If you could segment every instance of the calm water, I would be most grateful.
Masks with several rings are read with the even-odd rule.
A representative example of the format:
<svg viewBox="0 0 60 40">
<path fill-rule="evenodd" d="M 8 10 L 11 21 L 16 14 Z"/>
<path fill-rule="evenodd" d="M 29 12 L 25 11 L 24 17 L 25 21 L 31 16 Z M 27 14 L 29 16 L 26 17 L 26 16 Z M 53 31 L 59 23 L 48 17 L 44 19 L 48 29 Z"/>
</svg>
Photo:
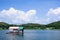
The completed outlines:
<svg viewBox="0 0 60 40">
<path fill-rule="evenodd" d="M 0 40 L 60 40 L 60 30 L 24 30 L 24 35 L 23 36 L 21 35 L 17 35 L 7 34 L 5 33 L 9 31 L 7 30 L 0 30 Z"/>
</svg>

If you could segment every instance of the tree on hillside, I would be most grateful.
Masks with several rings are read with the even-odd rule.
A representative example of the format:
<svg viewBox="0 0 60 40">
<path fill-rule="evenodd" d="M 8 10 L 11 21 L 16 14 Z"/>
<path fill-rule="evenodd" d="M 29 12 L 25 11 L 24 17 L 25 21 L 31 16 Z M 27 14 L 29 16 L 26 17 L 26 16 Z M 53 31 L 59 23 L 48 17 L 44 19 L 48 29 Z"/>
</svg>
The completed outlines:
<svg viewBox="0 0 60 40">
<path fill-rule="evenodd" d="M 54 22 L 47 25 L 47 27 L 53 27 L 55 29 L 60 29 L 60 21 L 56 21 L 58 22 Z"/>
<path fill-rule="evenodd" d="M 4 22 L 0 22 L 0 28 L 3 28 L 4 29 L 9 27 L 9 24 Z"/>
</svg>

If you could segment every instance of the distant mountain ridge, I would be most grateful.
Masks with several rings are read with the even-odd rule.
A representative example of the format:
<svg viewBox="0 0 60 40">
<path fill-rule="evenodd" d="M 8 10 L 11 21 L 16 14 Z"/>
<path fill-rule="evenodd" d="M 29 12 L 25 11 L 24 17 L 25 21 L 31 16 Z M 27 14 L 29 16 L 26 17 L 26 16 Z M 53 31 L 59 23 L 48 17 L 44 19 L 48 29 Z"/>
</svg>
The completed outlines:
<svg viewBox="0 0 60 40">
<path fill-rule="evenodd" d="M 26 29 L 44 29 L 48 28 L 55 29 L 60 29 L 60 21 L 57 21 L 46 25 L 42 24 L 32 23 L 23 24 L 19 25 L 13 24 L 9 24 L 4 22 L 0 22 L 0 28 L 2 28 L 5 29 L 3 28 L 8 29 L 9 27 L 10 26 L 22 26 Z"/>
<path fill-rule="evenodd" d="M 56 22 L 51 23 L 46 26 L 48 27 L 54 27 L 54 29 L 60 29 L 60 21 L 56 21 Z"/>
</svg>

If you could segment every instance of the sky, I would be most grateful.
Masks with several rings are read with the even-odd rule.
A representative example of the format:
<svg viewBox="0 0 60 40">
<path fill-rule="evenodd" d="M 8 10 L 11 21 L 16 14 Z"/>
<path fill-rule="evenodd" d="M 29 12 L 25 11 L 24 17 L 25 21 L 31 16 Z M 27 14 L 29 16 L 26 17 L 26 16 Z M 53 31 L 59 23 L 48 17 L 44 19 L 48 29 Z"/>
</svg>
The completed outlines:
<svg viewBox="0 0 60 40">
<path fill-rule="evenodd" d="M 0 0 L 0 22 L 5 22 L 11 24 L 19 24 L 32 23 L 44 24 L 48 24 L 56 21 L 60 21 L 60 1 L 58 0 Z"/>
</svg>

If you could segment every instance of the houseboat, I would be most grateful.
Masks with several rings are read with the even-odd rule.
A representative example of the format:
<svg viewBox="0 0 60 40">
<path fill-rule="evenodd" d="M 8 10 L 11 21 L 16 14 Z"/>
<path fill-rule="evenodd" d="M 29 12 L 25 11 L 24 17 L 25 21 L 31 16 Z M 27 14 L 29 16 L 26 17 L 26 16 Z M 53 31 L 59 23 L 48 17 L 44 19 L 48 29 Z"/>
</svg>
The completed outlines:
<svg viewBox="0 0 60 40">
<path fill-rule="evenodd" d="M 10 27 L 9 28 L 9 33 L 7 34 L 23 34 L 24 32 L 24 28 L 22 27 L 15 26 L 17 27 L 12 26 Z"/>
</svg>

